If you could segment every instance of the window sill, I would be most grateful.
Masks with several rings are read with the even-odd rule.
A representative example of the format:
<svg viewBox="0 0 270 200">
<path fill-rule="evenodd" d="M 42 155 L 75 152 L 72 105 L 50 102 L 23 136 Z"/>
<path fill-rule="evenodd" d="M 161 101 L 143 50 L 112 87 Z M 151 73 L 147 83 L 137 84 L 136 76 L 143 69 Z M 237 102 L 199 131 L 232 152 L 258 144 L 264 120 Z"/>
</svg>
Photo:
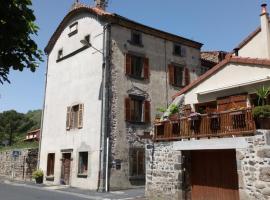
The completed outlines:
<svg viewBox="0 0 270 200">
<path fill-rule="evenodd" d="M 46 178 L 46 181 L 54 181 L 54 176 L 46 176 L 45 180 Z"/>
<path fill-rule="evenodd" d="M 135 43 L 130 40 L 126 41 L 131 45 L 143 48 L 145 46 L 143 44 L 139 44 Z"/>
<path fill-rule="evenodd" d="M 181 88 L 185 87 L 185 85 L 181 85 L 173 84 L 169 84 L 174 87 L 180 88 L 183 87 Z"/>
<path fill-rule="evenodd" d="M 182 54 L 173 53 L 173 56 L 184 58 L 186 56 L 180 55 Z"/>
<path fill-rule="evenodd" d="M 139 175 L 141 176 L 129 176 L 129 180 L 145 180 L 145 176 L 143 175 Z"/>
<path fill-rule="evenodd" d="M 87 178 L 89 176 L 86 174 L 77 174 L 77 177 L 80 178 Z"/>
<path fill-rule="evenodd" d="M 146 78 L 133 75 L 126 75 L 129 77 L 134 79 L 144 81 L 149 79 L 146 79 Z"/>
<path fill-rule="evenodd" d="M 150 123 L 145 122 L 135 121 L 125 121 L 132 124 L 143 125 L 148 125 Z"/>
</svg>

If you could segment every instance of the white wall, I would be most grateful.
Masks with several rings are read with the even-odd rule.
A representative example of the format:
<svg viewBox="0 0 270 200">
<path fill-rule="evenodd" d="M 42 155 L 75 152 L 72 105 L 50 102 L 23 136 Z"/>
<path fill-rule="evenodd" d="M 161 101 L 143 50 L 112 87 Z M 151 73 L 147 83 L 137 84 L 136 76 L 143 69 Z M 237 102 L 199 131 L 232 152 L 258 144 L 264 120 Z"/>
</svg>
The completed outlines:
<svg viewBox="0 0 270 200">
<path fill-rule="evenodd" d="M 97 49 L 102 49 L 103 39 L 103 26 L 89 14 L 79 14 L 69 23 L 62 33 L 49 55 L 48 71 L 47 76 L 47 83 L 43 124 L 41 148 L 40 167 L 46 174 L 47 158 L 47 153 L 56 153 L 55 166 L 55 173 L 54 184 L 59 184 L 60 181 L 62 149 L 73 149 L 71 169 L 72 171 L 71 186 L 92 189 L 97 189 L 97 184 L 99 167 L 100 131 L 101 107 L 100 92 L 102 73 L 102 55 L 91 48 L 89 48 L 73 56 L 59 62 L 56 62 L 58 50 L 62 48 L 64 56 L 82 47 L 80 41 L 86 34 L 91 34 L 91 42 Z M 83 128 L 81 129 L 66 131 L 66 117 L 67 107 L 79 103 L 84 103 Z M 88 178 L 77 178 L 78 164 L 78 151 L 89 151 L 88 166 Z M 72 37 L 68 37 L 69 27 L 74 21 L 78 21 L 78 33 Z"/>
<path fill-rule="evenodd" d="M 185 98 L 185 104 L 193 104 L 201 102 L 206 102 L 216 100 L 216 98 L 244 92 L 249 92 L 247 93 L 253 92 L 257 86 L 253 85 L 248 87 L 239 87 L 232 89 L 224 90 L 220 92 L 215 92 L 198 96 L 196 93 L 201 92 L 218 89 L 220 88 L 229 87 L 235 85 L 265 78 L 270 75 L 270 67 L 265 67 L 253 65 L 253 66 L 239 64 L 229 63 L 216 73 L 186 93 Z M 264 84 L 270 84 L 268 82 Z"/>
</svg>

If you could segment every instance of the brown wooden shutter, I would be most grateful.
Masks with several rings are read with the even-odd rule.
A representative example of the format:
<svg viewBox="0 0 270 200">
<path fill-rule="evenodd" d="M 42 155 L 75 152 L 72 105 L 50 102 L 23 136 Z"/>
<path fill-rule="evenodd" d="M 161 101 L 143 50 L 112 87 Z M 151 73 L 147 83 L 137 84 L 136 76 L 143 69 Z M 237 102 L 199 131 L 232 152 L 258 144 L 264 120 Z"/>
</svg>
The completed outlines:
<svg viewBox="0 0 270 200">
<path fill-rule="evenodd" d="M 169 84 L 173 85 L 175 83 L 174 78 L 174 66 L 171 64 L 168 65 L 169 79 Z"/>
<path fill-rule="evenodd" d="M 79 104 L 79 108 L 78 121 L 78 128 L 83 128 L 83 118 L 84 104 Z"/>
<path fill-rule="evenodd" d="M 126 54 L 126 75 L 131 75 L 131 55 L 130 54 Z"/>
<path fill-rule="evenodd" d="M 126 121 L 131 121 L 131 99 L 128 97 L 126 97 L 125 100 L 125 115 Z"/>
<path fill-rule="evenodd" d="M 71 107 L 67 107 L 66 122 L 66 130 L 70 130 L 71 126 Z"/>
<path fill-rule="evenodd" d="M 150 123 L 151 121 L 151 109 L 150 111 L 151 107 L 150 109 L 151 105 L 150 107 L 150 101 L 144 101 L 144 122 L 146 123 Z"/>
<path fill-rule="evenodd" d="M 144 58 L 144 77 L 145 79 L 149 79 L 149 71 L 150 73 L 149 68 L 149 59 L 148 58 Z"/>
<path fill-rule="evenodd" d="M 190 75 L 189 70 L 186 66 L 184 69 L 185 86 L 190 84 Z"/>
</svg>

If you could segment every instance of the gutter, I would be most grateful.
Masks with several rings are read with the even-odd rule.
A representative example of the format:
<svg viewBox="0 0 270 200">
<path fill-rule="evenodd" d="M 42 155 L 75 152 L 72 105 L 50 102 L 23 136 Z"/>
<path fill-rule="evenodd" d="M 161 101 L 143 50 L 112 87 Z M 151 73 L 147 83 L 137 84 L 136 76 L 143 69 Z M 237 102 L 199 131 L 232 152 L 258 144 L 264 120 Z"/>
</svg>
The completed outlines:
<svg viewBox="0 0 270 200">
<path fill-rule="evenodd" d="M 46 92 L 47 88 L 47 84 L 48 70 L 49 60 L 49 56 L 47 53 L 47 62 L 45 74 L 46 75 L 45 82 L 44 92 L 43 105 L 41 120 L 40 132 L 39 139 L 39 143 L 38 158 L 37 165 L 39 169 L 40 167 L 40 160 L 41 144 L 42 139 L 43 127 L 44 118 L 45 106 Z"/>
</svg>

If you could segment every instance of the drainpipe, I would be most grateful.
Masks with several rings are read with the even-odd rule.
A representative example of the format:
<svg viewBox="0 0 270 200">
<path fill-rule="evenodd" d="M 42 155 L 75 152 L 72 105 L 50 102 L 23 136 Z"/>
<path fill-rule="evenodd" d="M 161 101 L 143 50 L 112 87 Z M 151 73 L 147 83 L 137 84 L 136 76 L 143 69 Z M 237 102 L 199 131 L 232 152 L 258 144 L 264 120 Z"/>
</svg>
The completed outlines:
<svg viewBox="0 0 270 200">
<path fill-rule="evenodd" d="M 47 87 L 47 83 L 48 71 L 49 59 L 49 55 L 47 55 L 47 62 L 45 74 L 46 75 L 45 82 L 44 90 L 43 105 L 41 120 L 40 124 L 41 124 L 40 128 L 39 141 L 38 158 L 38 159 L 37 163 L 38 161 L 37 165 L 39 169 L 40 167 L 40 159 L 41 143 L 42 139 L 43 127 L 44 118 L 45 106 L 46 93 Z"/>
<path fill-rule="evenodd" d="M 101 152 L 100 153 L 99 172 L 98 191 L 102 192 L 106 191 L 107 192 L 109 190 L 108 185 L 108 170 L 109 154 L 108 156 L 109 148 L 109 137 L 107 129 L 108 123 L 108 86 L 107 82 L 109 74 L 108 71 L 110 63 L 110 59 L 109 55 L 110 47 L 109 43 L 110 41 L 110 24 L 106 24 L 103 29 L 103 54 L 102 75 L 102 95 L 101 116 L 101 139 L 100 148 Z"/>
</svg>

